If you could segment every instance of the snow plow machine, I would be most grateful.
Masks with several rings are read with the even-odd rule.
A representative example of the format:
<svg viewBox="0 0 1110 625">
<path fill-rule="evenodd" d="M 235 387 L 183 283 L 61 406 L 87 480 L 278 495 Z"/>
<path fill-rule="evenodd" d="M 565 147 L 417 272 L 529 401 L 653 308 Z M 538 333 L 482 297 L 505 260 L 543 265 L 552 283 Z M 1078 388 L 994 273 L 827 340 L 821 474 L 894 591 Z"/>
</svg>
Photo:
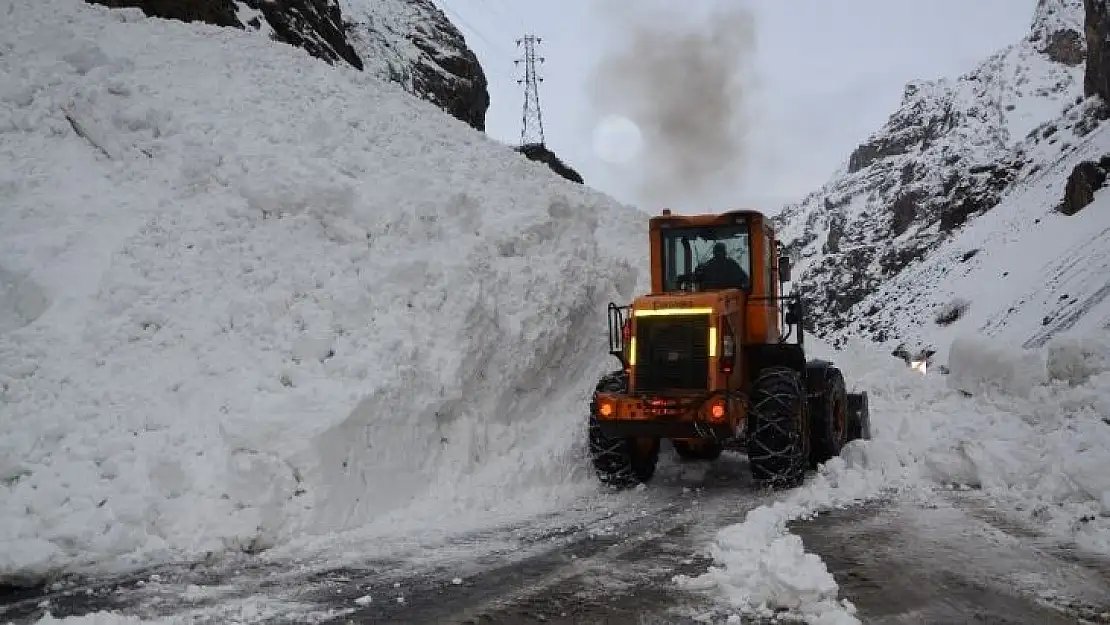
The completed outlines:
<svg viewBox="0 0 1110 625">
<path fill-rule="evenodd" d="M 835 456 L 849 440 L 871 438 L 867 393 L 848 393 L 841 371 L 832 362 L 806 358 L 804 347 L 804 301 L 798 293 L 779 294 L 790 278 L 790 258 L 781 255 L 770 221 L 760 212 L 743 210 L 711 215 L 675 215 L 667 210 L 649 220 L 651 292 L 635 298 L 630 305 L 609 304 L 609 348 L 622 367 L 600 378 L 589 407 L 588 446 L 594 468 L 602 483 L 624 488 L 652 480 L 663 439 L 669 439 L 681 459 L 716 460 L 726 448 L 747 454 L 754 481 L 761 487 L 790 488 L 801 484 L 806 471 Z"/>
</svg>

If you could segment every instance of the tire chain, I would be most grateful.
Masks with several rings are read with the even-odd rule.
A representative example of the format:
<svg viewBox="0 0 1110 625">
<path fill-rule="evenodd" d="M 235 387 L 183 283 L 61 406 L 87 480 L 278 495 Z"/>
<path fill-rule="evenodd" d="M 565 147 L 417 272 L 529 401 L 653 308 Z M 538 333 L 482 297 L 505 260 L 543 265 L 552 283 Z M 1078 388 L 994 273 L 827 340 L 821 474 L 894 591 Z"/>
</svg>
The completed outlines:
<svg viewBox="0 0 1110 625">
<path fill-rule="evenodd" d="M 591 410 L 589 429 L 589 446 L 596 472 L 601 482 L 610 486 L 623 487 L 638 482 L 634 473 L 627 441 L 619 438 L 615 439 L 604 436 Z M 624 392 L 627 387 L 626 375 L 622 372 L 615 372 L 605 375 L 599 382 L 595 390 L 605 392 Z"/>
<path fill-rule="evenodd" d="M 600 432 L 600 428 L 595 422 L 591 421 L 590 428 L 590 446 L 595 466 L 600 465 L 597 469 L 598 476 L 603 483 L 616 486 L 622 486 L 636 481 L 632 468 L 632 464 L 628 458 L 627 442 L 621 439 L 612 439 L 605 436 Z"/>
<path fill-rule="evenodd" d="M 783 486 L 794 486 L 804 474 L 806 458 L 803 453 L 798 453 L 795 448 L 804 442 L 798 439 L 799 433 L 785 428 L 782 417 L 766 419 L 760 415 L 779 415 L 793 412 L 791 399 L 796 398 L 803 402 L 806 398 L 796 378 L 770 373 L 778 378 L 772 385 L 787 384 L 794 389 L 793 394 L 782 392 L 765 395 L 753 406 L 752 413 L 754 427 L 748 437 L 749 461 L 759 464 L 769 475 L 760 480 L 773 488 Z M 782 442 L 774 448 L 768 445 L 769 441 Z"/>
</svg>

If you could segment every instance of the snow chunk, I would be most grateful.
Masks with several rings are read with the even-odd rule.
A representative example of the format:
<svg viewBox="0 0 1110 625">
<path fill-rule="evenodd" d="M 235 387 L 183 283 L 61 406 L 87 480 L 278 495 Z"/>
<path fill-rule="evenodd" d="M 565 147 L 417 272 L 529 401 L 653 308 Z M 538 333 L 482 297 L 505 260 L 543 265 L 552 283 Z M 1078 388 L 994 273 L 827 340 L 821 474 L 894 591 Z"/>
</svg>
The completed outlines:
<svg viewBox="0 0 1110 625">
<path fill-rule="evenodd" d="M 967 336 L 953 341 L 949 351 L 949 386 L 971 393 L 997 391 L 1023 397 L 1035 386 L 1046 381 L 1043 355 L 1012 348 L 984 338 Z"/>
<path fill-rule="evenodd" d="M 1103 336 L 1095 335 L 1067 336 L 1061 337 L 1048 346 L 1047 355 L 1048 374 L 1051 379 L 1065 381 L 1071 386 L 1078 386 L 1086 383 L 1094 376 L 1110 371 L 1110 340 Z"/>
<path fill-rule="evenodd" d="M 804 486 L 792 492 L 784 500 L 752 510 L 742 523 L 725 528 L 718 533 L 712 547 L 715 564 L 708 572 L 698 577 L 676 576 L 675 581 L 682 587 L 695 590 L 717 589 L 744 616 L 759 616 L 784 610 L 811 623 L 854 624 L 861 622 L 855 617 L 856 609 L 848 600 L 838 600 L 838 585 L 819 557 L 805 551 L 801 538 L 788 532 L 787 525 L 790 521 L 807 518 L 819 510 L 846 506 L 875 496 L 896 483 L 893 477 L 900 463 L 871 441 L 853 442 L 845 451 L 850 461 L 837 457 L 822 467 L 821 471 Z"/>
</svg>

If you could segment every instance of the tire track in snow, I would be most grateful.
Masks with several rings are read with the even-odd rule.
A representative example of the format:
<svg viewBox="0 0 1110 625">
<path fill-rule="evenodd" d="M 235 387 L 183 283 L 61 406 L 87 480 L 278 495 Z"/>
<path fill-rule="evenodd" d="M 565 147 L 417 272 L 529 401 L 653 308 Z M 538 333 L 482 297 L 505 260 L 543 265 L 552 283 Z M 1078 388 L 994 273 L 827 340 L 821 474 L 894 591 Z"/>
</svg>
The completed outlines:
<svg viewBox="0 0 1110 625">
<path fill-rule="evenodd" d="M 1110 579 L 1103 570 L 1045 547 L 1043 542 L 988 517 L 982 504 L 941 495 L 924 502 L 897 501 L 822 514 L 816 520 L 793 524 L 791 531 L 803 537 L 807 549 L 821 556 L 840 587 L 841 596 L 853 602 L 859 610 L 858 618 L 868 624 L 985 622 L 1004 623 L 1074 624 L 1078 622 L 1110 623 Z"/>
<path fill-rule="evenodd" d="M 191 623 L 506 623 L 598 623 L 693 622 L 688 614 L 717 611 L 710 598 L 676 588 L 671 580 L 675 574 L 697 575 L 706 571 L 711 559 L 704 552 L 720 527 L 742 521 L 749 510 L 774 500 L 778 495 L 756 490 L 743 457 L 728 452 L 716 463 L 678 462 L 664 456 L 652 483 L 645 490 L 612 494 L 618 505 L 602 510 L 567 510 L 515 525 L 494 527 L 437 543 L 404 538 L 407 545 L 385 556 L 343 566 L 267 561 L 240 555 L 215 562 L 161 567 L 125 576 L 69 582 L 57 588 L 31 589 L 0 603 L 0 620 L 31 624 L 48 607 L 55 618 L 110 609 L 146 618 L 179 617 Z M 372 600 L 363 605 L 356 600 L 369 596 Z"/>
<path fill-rule="evenodd" d="M 749 510 L 773 500 L 776 495 L 757 492 L 748 475 L 748 464 L 727 453 L 717 464 L 687 463 L 660 466 L 660 473 L 635 504 L 637 511 L 616 521 L 602 520 L 537 544 L 538 549 L 526 557 L 481 567 L 454 585 L 449 570 L 434 571 L 402 580 L 400 589 L 390 586 L 389 580 L 365 579 L 359 583 L 372 598 L 371 603 L 325 622 L 336 623 L 530 624 L 535 623 L 578 624 L 693 623 L 692 615 L 712 613 L 720 608 L 707 597 L 676 588 L 671 581 L 674 574 L 697 575 L 706 571 L 712 559 L 701 553 L 720 527 L 742 521 Z M 349 592 L 324 587 L 315 590 L 317 601 L 339 608 L 355 601 Z"/>
</svg>

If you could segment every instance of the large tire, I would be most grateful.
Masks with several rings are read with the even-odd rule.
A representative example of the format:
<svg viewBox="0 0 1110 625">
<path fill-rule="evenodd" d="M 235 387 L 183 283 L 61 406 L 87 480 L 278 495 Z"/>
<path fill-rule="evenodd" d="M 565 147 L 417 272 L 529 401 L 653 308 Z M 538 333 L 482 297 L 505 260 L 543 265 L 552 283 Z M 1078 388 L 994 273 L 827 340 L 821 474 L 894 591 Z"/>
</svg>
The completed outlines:
<svg viewBox="0 0 1110 625">
<path fill-rule="evenodd" d="M 710 461 L 715 460 L 721 455 L 723 448 L 721 444 L 713 441 L 706 441 L 696 445 L 693 445 L 685 441 L 676 440 L 671 442 L 677 454 L 682 460 L 705 461 Z"/>
<path fill-rule="evenodd" d="M 839 370 L 834 367 L 827 367 L 822 372 L 824 379 L 818 382 L 817 387 L 820 391 L 820 395 L 811 399 L 810 406 L 811 441 L 810 468 L 814 468 L 840 454 L 842 447 L 848 442 L 850 429 L 848 399 L 843 376 Z"/>
<path fill-rule="evenodd" d="M 748 420 L 748 455 L 753 478 L 761 486 L 775 488 L 792 488 L 802 483 L 807 465 L 808 447 L 806 396 L 801 373 L 786 367 L 769 367 L 760 371 L 752 387 L 751 411 Z"/>
<path fill-rule="evenodd" d="M 650 481 L 654 474 L 659 456 L 660 443 L 658 439 L 648 440 L 633 438 L 609 438 L 602 433 L 597 421 L 595 400 L 591 400 L 588 437 L 590 455 L 599 480 L 606 485 L 622 488 L 626 488 Z M 605 375 L 597 384 L 596 392 L 622 393 L 627 391 L 628 383 L 627 375 L 622 370 Z"/>
</svg>

